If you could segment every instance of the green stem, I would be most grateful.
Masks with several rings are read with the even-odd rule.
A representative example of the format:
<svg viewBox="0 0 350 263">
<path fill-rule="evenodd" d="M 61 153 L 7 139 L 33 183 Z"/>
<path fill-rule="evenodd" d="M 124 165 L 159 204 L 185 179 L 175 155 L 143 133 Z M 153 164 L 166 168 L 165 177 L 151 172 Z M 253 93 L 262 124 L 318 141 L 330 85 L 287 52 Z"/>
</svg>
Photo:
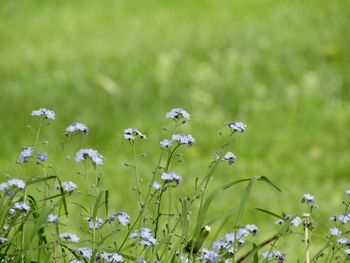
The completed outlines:
<svg viewBox="0 0 350 263">
<path fill-rule="evenodd" d="M 134 167 L 136 175 L 137 183 L 137 193 L 138 191 L 140 205 L 142 206 L 142 196 L 140 184 L 140 177 L 138 168 L 137 164 L 136 151 L 136 146 L 135 142 L 132 142 L 133 146 L 133 153 Z"/>
</svg>

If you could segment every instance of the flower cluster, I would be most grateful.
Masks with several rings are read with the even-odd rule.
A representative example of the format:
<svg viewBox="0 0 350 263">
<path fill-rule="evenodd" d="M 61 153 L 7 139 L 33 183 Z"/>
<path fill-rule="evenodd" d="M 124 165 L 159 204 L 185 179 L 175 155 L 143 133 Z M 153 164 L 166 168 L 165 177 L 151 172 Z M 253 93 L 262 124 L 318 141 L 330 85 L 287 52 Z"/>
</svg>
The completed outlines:
<svg viewBox="0 0 350 263">
<path fill-rule="evenodd" d="M 162 173 L 161 179 L 166 183 L 175 182 L 177 186 L 179 183 L 180 185 L 181 180 L 182 182 L 182 177 L 178 175 L 174 172 L 170 172 L 168 173 Z"/>
<path fill-rule="evenodd" d="M 127 225 L 130 221 L 131 219 L 129 215 L 125 212 L 119 212 L 112 214 L 112 215 L 109 219 L 110 222 L 113 222 L 115 219 L 116 218 L 118 219 L 119 223 L 123 225 Z"/>
<path fill-rule="evenodd" d="M 48 217 L 47 221 L 49 222 L 47 223 L 58 223 L 59 221 L 59 216 L 53 214 L 49 214 Z"/>
<path fill-rule="evenodd" d="M 225 238 L 217 240 L 213 243 L 211 250 L 202 249 L 201 257 L 203 262 L 216 262 L 216 258 L 220 255 L 232 254 L 236 253 L 237 250 L 244 245 L 246 238 L 250 236 L 255 236 L 258 234 L 259 230 L 257 226 L 252 224 L 248 224 L 248 225 L 240 227 L 236 232 L 232 232 L 225 234 Z"/>
<path fill-rule="evenodd" d="M 18 210 L 24 213 L 28 213 L 30 211 L 30 207 L 29 204 L 28 204 L 24 202 L 17 202 L 15 203 L 13 208 L 16 210 Z"/>
<path fill-rule="evenodd" d="M 102 226 L 103 226 L 105 222 L 102 218 L 96 217 L 95 220 L 93 218 L 89 217 L 85 219 L 88 221 L 89 229 L 96 229 L 94 230 L 102 228 Z"/>
<path fill-rule="evenodd" d="M 233 122 L 227 123 L 228 127 L 234 132 L 238 132 L 243 133 L 247 127 L 247 125 L 245 125 L 245 124 L 241 122 L 235 122 L 237 121 Z"/>
<path fill-rule="evenodd" d="M 262 255 L 265 259 L 270 260 L 275 260 L 279 263 L 281 263 L 285 262 L 286 254 L 280 251 L 276 250 L 273 250 L 265 252 Z"/>
<path fill-rule="evenodd" d="M 282 219 L 277 219 L 279 220 L 275 221 L 275 224 L 279 224 L 281 225 L 286 221 L 291 219 L 292 217 L 291 225 L 295 226 L 293 227 L 297 227 L 302 223 L 302 219 L 300 217 L 296 216 L 293 218 L 293 215 L 287 215 Z"/>
<path fill-rule="evenodd" d="M 175 141 L 179 143 L 177 144 L 188 144 L 186 145 L 191 146 L 195 143 L 195 139 L 191 136 L 193 135 L 187 134 L 189 135 L 179 134 L 173 134 L 172 137 L 172 141 Z"/>
<path fill-rule="evenodd" d="M 98 252 L 95 257 L 94 263 L 95 262 L 115 263 L 119 263 L 124 261 L 124 257 L 116 253 Z M 93 252 L 91 248 L 82 247 L 82 248 L 77 247 L 73 249 L 84 261 L 77 260 L 73 261 L 76 263 L 85 262 L 85 260 L 90 261 L 93 255 Z M 73 262 L 72 260 L 71 263 Z"/>
<path fill-rule="evenodd" d="M 28 162 L 29 158 L 33 156 L 33 151 L 34 153 L 35 149 L 34 147 L 27 147 L 23 148 L 19 156 L 19 162 L 24 163 Z"/>
<path fill-rule="evenodd" d="M 4 183 L 0 184 L 0 191 L 3 190 L 1 191 L 5 190 L 9 190 L 11 188 L 15 187 L 21 190 L 24 190 L 26 186 L 25 182 L 23 180 L 17 179 L 11 179 L 6 183 Z"/>
<path fill-rule="evenodd" d="M 190 114 L 189 114 L 182 108 L 173 108 L 175 109 L 171 109 L 170 112 L 166 113 L 165 117 L 170 119 L 174 119 L 177 120 L 183 118 L 187 120 L 191 119 L 190 118 Z"/>
<path fill-rule="evenodd" d="M 141 230 L 137 230 L 130 235 L 130 238 L 140 238 L 140 242 L 143 246 L 148 247 L 156 245 L 156 240 L 153 236 L 151 230 L 148 228 L 142 228 Z"/>
<path fill-rule="evenodd" d="M 55 113 L 54 111 L 43 108 L 40 108 L 40 109 L 32 111 L 31 115 L 34 116 L 38 117 L 43 116 L 47 119 L 49 119 L 54 120 L 55 118 Z"/>
<path fill-rule="evenodd" d="M 227 161 L 229 165 L 231 165 L 235 163 L 237 159 L 237 157 L 231 152 L 227 152 L 222 159 L 222 160 Z"/>
<path fill-rule="evenodd" d="M 86 135 L 88 134 L 88 128 L 85 124 L 77 122 L 72 124 L 66 128 L 66 134 L 67 136 L 76 132 L 80 132 Z"/>
<path fill-rule="evenodd" d="M 307 204 L 311 209 L 313 208 L 317 208 L 316 202 L 314 196 L 310 195 L 312 194 L 307 193 L 303 195 L 301 199 L 301 202 Z"/>
<path fill-rule="evenodd" d="M 64 191 L 68 193 L 72 193 L 77 187 L 77 185 L 71 181 L 66 181 L 68 182 L 62 182 L 62 187 Z"/>
<path fill-rule="evenodd" d="M 98 153 L 98 151 L 91 149 L 80 149 L 76 154 L 76 159 L 75 157 L 76 162 L 80 162 L 84 160 L 90 159 L 92 162 L 94 166 L 102 165 L 104 160 L 104 157 Z"/>
<path fill-rule="evenodd" d="M 48 156 L 47 153 L 37 153 L 37 158 L 39 162 L 44 162 L 48 160 Z"/>
<path fill-rule="evenodd" d="M 134 128 L 126 128 L 128 129 L 124 129 L 124 138 L 130 141 L 134 141 L 138 136 L 141 139 L 147 139 L 147 136 L 140 132 L 138 129 Z"/>
<path fill-rule="evenodd" d="M 75 234 L 69 233 L 64 232 L 66 233 L 62 233 L 58 236 L 61 238 L 67 241 L 69 241 L 75 243 L 80 242 L 80 238 Z"/>
<path fill-rule="evenodd" d="M 350 222 L 350 213 L 347 213 L 347 214 L 335 216 L 331 216 L 329 219 L 332 221 L 336 222 L 338 221 L 342 223 L 342 224 L 346 224 L 346 223 Z"/>
</svg>

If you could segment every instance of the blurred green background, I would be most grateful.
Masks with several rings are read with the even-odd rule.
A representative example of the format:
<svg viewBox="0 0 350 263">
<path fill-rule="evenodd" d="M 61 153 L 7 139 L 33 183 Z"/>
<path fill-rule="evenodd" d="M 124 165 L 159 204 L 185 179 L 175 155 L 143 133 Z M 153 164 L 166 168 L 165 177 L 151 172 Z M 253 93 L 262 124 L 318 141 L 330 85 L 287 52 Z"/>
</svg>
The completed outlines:
<svg viewBox="0 0 350 263">
<path fill-rule="evenodd" d="M 345 0 L 327 1 L 278 1 L 266 0 L 232 1 L 218 0 L 184 1 L 129 0 L 107 1 L 36 1 L 28 0 L 18 1 L 0 0 L 0 7 L 0 161 L 2 176 L 9 174 L 14 177 L 21 177 L 25 172 L 15 162 L 22 147 L 34 144 L 35 135 L 26 126 L 37 127 L 38 121 L 29 116 L 32 110 L 43 107 L 55 110 L 58 118 L 43 131 L 42 138 L 50 142 L 43 149 L 49 153 L 50 162 L 64 178 L 79 182 L 75 174 L 81 167 L 72 160 L 63 160 L 67 154 L 73 156 L 80 147 L 96 148 L 106 159 L 104 169 L 104 185 L 110 187 L 113 209 L 134 213 L 136 208 L 136 195 L 131 189 L 136 181 L 131 170 L 122 165 L 132 159 L 131 150 L 122 137 L 122 129 L 135 126 L 150 138 L 138 147 L 142 164 L 142 178 L 149 178 L 159 153 L 159 141 L 167 136 L 160 130 L 171 123 L 163 117 L 173 107 L 184 107 L 193 117 L 183 130 L 192 134 L 198 142 L 194 147 L 184 151 L 184 162 L 172 166 L 185 179 L 185 188 L 192 189 L 195 176 L 205 175 L 212 156 L 220 142 L 219 131 L 223 131 L 225 122 L 238 120 L 248 123 L 247 133 L 239 136 L 231 150 L 239 157 L 234 167 L 220 167 L 212 186 L 234 179 L 264 174 L 282 188 L 281 194 L 261 184 L 256 186 L 249 202 L 250 208 L 260 207 L 278 212 L 295 213 L 303 211 L 299 201 L 302 194 L 308 192 L 314 195 L 319 203 L 316 232 L 322 234 L 330 226 L 329 215 L 341 213 L 341 201 L 349 185 L 350 107 L 350 2 Z M 63 154 L 61 144 L 65 128 L 74 121 L 85 122 L 91 130 L 88 137 L 75 137 Z M 219 198 L 212 211 L 212 216 L 219 215 L 239 202 L 240 192 L 232 190 Z M 250 209 L 246 215 L 244 223 L 256 223 L 266 232 L 277 228 L 273 224 L 274 219 Z M 284 249 L 293 255 L 294 248 L 288 240 Z M 126 201 L 135 199 L 135 207 Z"/>
</svg>

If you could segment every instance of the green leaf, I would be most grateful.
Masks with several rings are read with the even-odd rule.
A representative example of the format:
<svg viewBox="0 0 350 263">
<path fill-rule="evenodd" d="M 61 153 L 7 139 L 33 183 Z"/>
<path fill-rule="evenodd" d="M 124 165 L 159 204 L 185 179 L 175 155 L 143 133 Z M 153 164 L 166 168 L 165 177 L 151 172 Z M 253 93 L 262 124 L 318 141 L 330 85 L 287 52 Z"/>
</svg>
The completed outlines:
<svg viewBox="0 0 350 263">
<path fill-rule="evenodd" d="M 280 219 L 284 219 L 284 217 L 272 212 L 268 210 L 259 208 L 254 208 L 257 210 L 264 213 L 271 215 Z"/>
</svg>

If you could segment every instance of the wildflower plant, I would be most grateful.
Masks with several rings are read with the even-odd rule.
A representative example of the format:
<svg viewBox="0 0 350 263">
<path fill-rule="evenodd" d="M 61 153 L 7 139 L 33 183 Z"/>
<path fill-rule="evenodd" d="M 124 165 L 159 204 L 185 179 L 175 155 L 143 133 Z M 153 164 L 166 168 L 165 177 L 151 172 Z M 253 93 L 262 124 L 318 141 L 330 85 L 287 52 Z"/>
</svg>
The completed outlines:
<svg viewBox="0 0 350 263">
<path fill-rule="evenodd" d="M 171 122 L 164 138 L 156 144 L 160 152 L 158 160 L 152 172 L 140 170 L 138 155 L 139 144 L 144 143 L 148 137 L 136 128 L 128 128 L 124 130 L 125 147 L 131 147 L 130 167 L 135 174 L 137 197 L 135 201 L 136 213 L 132 211 L 119 211 L 115 207 L 111 212 L 109 203 L 110 193 L 105 187 L 100 173 L 107 158 L 96 149 L 86 148 L 74 149 L 75 157 L 66 159 L 68 165 L 75 161 L 80 168 L 78 174 L 84 178 L 84 184 L 77 184 L 74 179 L 64 180 L 47 162 L 50 155 L 45 152 L 45 144 L 41 142 L 41 129 L 56 119 L 55 111 L 42 108 L 34 111 L 30 114 L 39 119 L 38 129 L 31 128 L 36 134 L 34 143 L 19 150 L 18 164 L 24 168 L 30 163 L 37 165 L 37 171 L 31 175 L 23 175 L 19 178 L 12 178 L 0 181 L 0 262 L 254 262 L 285 262 L 288 254 L 278 249 L 278 241 L 292 234 L 297 234 L 303 226 L 304 258 L 306 262 L 313 262 L 321 258 L 328 262 L 350 259 L 350 241 L 346 224 L 350 221 L 349 200 L 342 202 L 345 206 L 343 213 L 329 217 L 333 225 L 325 238 L 326 245 L 314 255 L 310 255 L 311 235 L 314 228 L 313 214 L 318 205 L 311 194 L 304 194 L 301 198 L 301 205 L 305 206 L 305 211 L 299 215 L 280 215 L 259 207 L 257 213 L 262 212 L 277 217 L 275 234 L 264 238 L 257 238 L 263 234 L 253 222 L 243 222 L 243 217 L 252 188 L 258 182 L 264 183 L 271 187 L 272 192 L 281 190 L 265 176 L 257 176 L 233 180 L 215 189 L 210 188 L 216 170 L 221 165 L 235 165 L 239 160 L 232 151 L 233 140 L 244 135 L 248 125 L 237 121 L 227 123 L 222 145 L 215 150 L 214 159 L 208 166 L 207 175 L 195 178 L 195 186 L 192 191 L 179 195 L 179 190 L 184 182 L 189 183 L 189 175 L 184 172 L 179 173 L 178 163 L 173 161 L 181 151 L 190 151 L 197 143 L 194 135 L 181 133 L 181 126 L 190 121 L 190 114 L 182 108 L 174 108 L 164 115 Z M 245 187 L 239 203 L 235 204 L 233 212 L 218 219 L 211 218 L 209 211 L 212 204 L 219 195 L 242 183 Z M 72 137 L 88 135 L 89 128 L 81 122 L 74 122 L 61 134 L 67 144 Z M 67 222 L 80 222 L 81 227 L 71 230 Z M 231 222 L 230 232 L 226 233 L 219 232 Z M 346 190 L 346 197 L 349 199 L 350 190 Z M 218 227 L 214 222 L 222 222 Z"/>
</svg>

